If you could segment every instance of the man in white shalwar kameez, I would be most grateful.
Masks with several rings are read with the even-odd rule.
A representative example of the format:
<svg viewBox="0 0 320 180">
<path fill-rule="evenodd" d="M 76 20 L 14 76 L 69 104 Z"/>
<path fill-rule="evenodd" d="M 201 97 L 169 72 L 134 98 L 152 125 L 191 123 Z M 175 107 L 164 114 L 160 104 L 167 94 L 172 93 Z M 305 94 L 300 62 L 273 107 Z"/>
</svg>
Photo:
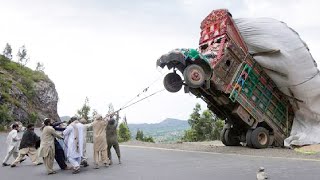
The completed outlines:
<svg viewBox="0 0 320 180">
<path fill-rule="evenodd" d="M 67 126 L 67 128 L 63 131 L 63 135 L 67 141 L 66 147 L 67 145 L 67 157 L 69 161 L 73 167 L 73 173 L 75 174 L 80 172 L 80 168 L 81 158 L 83 155 L 83 141 L 84 143 L 83 134 L 83 124 L 81 124 L 75 117 L 71 118 L 74 120 L 71 124 Z"/>
<path fill-rule="evenodd" d="M 7 146 L 8 144 L 7 154 L 4 160 L 2 165 L 4 166 L 8 166 L 11 164 L 7 164 L 7 162 L 11 156 L 13 156 L 15 160 L 18 156 L 19 149 L 18 151 L 18 149 L 21 138 L 18 137 L 18 132 L 19 126 L 18 124 L 14 124 L 13 123 L 11 132 L 8 134 L 7 139 Z"/>
<path fill-rule="evenodd" d="M 82 123 L 84 128 L 83 129 L 83 139 L 84 137 L 83 146 L 83 156 L 81 162 L 81 164 L 85 167 L 89 166 L 88 162 L 87 161 L 88 159 L 86 151 L 87 136 L 87 132 L 88 128 L 92 127 L 92 124 L 94 123 L 90 123 L 86 124 L 88 122 L 83 118 L 81 118 L 79 122 Z"/>
</svg>

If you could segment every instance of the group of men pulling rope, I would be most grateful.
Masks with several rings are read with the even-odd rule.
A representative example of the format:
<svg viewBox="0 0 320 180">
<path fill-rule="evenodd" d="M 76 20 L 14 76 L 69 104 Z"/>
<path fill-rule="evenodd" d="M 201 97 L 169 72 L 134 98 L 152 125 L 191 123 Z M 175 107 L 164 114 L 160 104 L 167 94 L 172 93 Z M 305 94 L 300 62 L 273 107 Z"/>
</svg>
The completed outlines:
<svg viewBox="0 0 320 180">
<path fill-rule="evenodd" d="M 34 124 L 29 124 L 21 139 L 18 135 L 19 129 L 19 124 L 13 124 L 11 132 L 8 134 L 7 139 L 8 148 L 7 153 L 2 165 L 7 166 L 15 167 L 20 163 L 24 161 L 26 155 L 29 157 L 34 165 L 39 165 L 44 164 L 47 171 L 48 175 L 57 173 L 53 170 L 54 158 L 62 170 L 73 170 L 74 175 L 80 172 L 80 166 L 86 167 L 89 165 L 87 161 L 86 144 L 87 129 L 92 126 L 93 132 L 93 146 L 94 168 L 97 169 L 102 165 L 107 167 L 112 164 L 111 152 L 111 148 L 114 147 L 120 164 L 121 163 L 120 152 L 117 135 L 117 127 L 119 119 L 119 115 L 117 111 L 115 113 L 108 115 L 104 118 L 100 115 L 96 115 L 93 122 L 86 124 L 86 120 L 73 117 L 70 119 L 66 127 L 62 127 L 63 122 L 55 122 L 51 119 L 48 118 L 44 119 L 43 126 L 40 128 L 41 132 L 41 139 L 34 131 Z M 15 159 L 11 164 L 7 164 L 8 161 L 12 154 Z M 43 158 L 43 163 L 39 161 L 39 158 Z M 68 166 L 66 162 L 70 162 L 71 166 Z"/>
</svg>

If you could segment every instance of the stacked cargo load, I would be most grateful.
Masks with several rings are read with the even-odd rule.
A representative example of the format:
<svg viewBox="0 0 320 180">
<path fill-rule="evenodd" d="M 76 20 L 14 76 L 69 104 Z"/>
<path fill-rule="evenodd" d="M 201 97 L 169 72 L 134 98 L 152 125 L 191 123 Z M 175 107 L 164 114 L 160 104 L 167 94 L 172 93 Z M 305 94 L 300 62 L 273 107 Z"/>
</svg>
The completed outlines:
<svg viewBox="0 0 320 180">
<path fill-rule="evenodd" d="M 264 70 L 272 79 L 276 85 L 290 100 L 293 106 L 295 115 L 290 135 L 285 141 L 285 145 L 288 146 L 294 145 L 299 146 L 311 144 L 320 144 L 320 79 L 319 70 L 315 61 L 309 51 L 309 49 L 304 41 L 300 38 L 299 34 L 289 27 L 283 22 L 270 18 L 253 18 L 251 19 L 243 18 L 234 20 L 247 46 L 250 53 L 254 55 L 254 59 L 262 66 Z"/>
</svg>

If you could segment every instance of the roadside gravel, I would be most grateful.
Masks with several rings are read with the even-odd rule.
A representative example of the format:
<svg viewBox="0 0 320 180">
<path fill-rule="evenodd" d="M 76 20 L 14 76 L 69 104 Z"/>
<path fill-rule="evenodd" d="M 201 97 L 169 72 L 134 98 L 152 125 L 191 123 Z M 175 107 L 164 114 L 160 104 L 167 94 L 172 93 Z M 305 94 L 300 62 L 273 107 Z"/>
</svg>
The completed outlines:
<svg viewBox="0 0 320 180">
<path fill-rule="evenodd" d="M 128 141 L 130 142 L 120 143 L 123 145 L 136 146 L 151 147 L 171 149 L 175 149 L 193 151 L 209 152 L 218 153 L 233 154 L 246 155 L 257 156 L 268 157 L 291 158 L 295 158 L 313 160 L 320 160 L 320 153 L 312 154 L 305 154 L 297 152 L 294 149 L 280 148 L 254 149 L 249 148 L 240 146 L 233 147 L 231 146 L 224 146 L 220 141 L 198 142 L 171 143 L 166 144 L 162 143 L 149 143 L 137 141 Z"/>
<path fill-rule="evenodd" d="M 234 147 L 230 146 L 224 146 L 221 141 L 217 141 L 195 142 L 171 143 L 150 143 L 133 140 L 135 141 L 128 141 L 130 142 L 121 143 L 121 145 L 137 146 L 162 148 L 171 149 L 186 150 L 191 151 L 210 152 L 217 153 L 232 154 L 247 155 L 254 156 L 269 157 L 290 158 L 294 158 L 320 161 L 320 153 L 310 154 L 304 154 L 296 151 L 292 149 L 282 148 L 255 149 L 239 146 Z M 0 142 L 5 142 L 5 140 L 7 133 L 0 132 Z"/>
</svg>

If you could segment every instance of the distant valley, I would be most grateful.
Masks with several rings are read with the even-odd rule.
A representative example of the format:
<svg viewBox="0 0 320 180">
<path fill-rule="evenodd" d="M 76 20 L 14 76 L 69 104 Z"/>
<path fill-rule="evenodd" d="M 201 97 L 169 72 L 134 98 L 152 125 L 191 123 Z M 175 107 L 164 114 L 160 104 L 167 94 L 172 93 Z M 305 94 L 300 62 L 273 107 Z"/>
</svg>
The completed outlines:
<svg viewBox="0 0 320 180">
<path fill-rule="evenodd" d="M 145 137 L 146 136 L 152 136 L 156 142 L 175 142 L 179 140 L 180 140 L 183 135 L 185 130 L 189 129 L 190 127 L 187 121 L 170 118 L 168 118 L 159 123 L 147 124 L 148 123 L 138 124 L 128 124 L 129 128 L 131 132 L 132 138 L 135 138 L 138 129 L 143 131 Z"/>
<path fill-rule="evenodd" d="M 156 142 L 160 142 L 167 143 L 179 141 L 184 134 L 184 131 L 191 128 L 190 127 L 187 120 L 183 120 L 175 119 L 171 118 L 167 118 L 159 123 L 155 123 L 149 124 L 145 123 L 139 124 L 128 124 L 128 126 L 131 132 L 131 135 L 132 139 L 135 139 L 137 131 L 142 130 L 144 134 L 145 138 L 147 136 L 152 136 Z M 60 117 L 61 121 L 67 121 L 72 117 L 68 116 L 62 116 Z"/>
</svg>

